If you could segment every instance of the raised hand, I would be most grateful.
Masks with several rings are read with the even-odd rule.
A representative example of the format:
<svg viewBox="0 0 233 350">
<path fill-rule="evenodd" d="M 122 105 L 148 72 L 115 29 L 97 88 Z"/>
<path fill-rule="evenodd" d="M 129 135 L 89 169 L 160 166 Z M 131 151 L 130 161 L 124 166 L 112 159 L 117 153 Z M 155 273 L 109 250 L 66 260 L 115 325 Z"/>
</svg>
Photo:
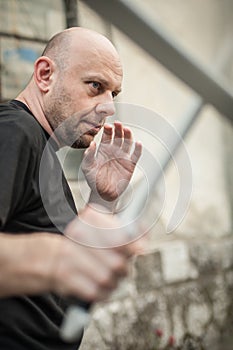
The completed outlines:
<svg viewBox="0 0 233 350">
<path fill-rule="evenodd" d="M 82 165 L 82 169 L 89 185 L 92 191 L 91 198 L 96 200 L 99 196 L 104 200 L 109 202 L 114 201 L 121 195 L 126 188 L 133 174 L 137 162 L 142 152 L 142 146 L 140 142 L 133 143 L 132 133 L 130 129 L 122 126 L 121 122 L 116 121 L 113 128 L 110 124 L 105 124 L 101 141 L 97 153 L 96 152 L 96 143 L 92 142 L 90 146 L 85 153 Z"/>
</svg>

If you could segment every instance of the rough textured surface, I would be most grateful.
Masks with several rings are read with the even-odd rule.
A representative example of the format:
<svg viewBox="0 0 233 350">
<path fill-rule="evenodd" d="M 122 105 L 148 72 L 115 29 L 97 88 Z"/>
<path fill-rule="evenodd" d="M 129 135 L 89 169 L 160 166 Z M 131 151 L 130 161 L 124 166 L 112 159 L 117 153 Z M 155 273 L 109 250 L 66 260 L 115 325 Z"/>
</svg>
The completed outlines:
<svg viewBox="0 0 233 350">
<path fill-rule="evenodd" d="M 189 266 L 190 271 L 184 276 L 184 271 L 180 266 L 180 260 L 175 261 L 161 258 L 165 254 L 166 246 L 139 257 L 132 262 L 132 272 L 129 278 L 123 281 L 116 292 L 112 296 L 107 303 L 95 305 L 92 314 L 92 320 L 85 334 L 81 350 L 89 350 L 93 349 L 100 350 L 142 350 L 171 349 L 194 350 L 232 350 L 233 336 L 233 271 L 232 267 L 233 237 L 215 240 L 207 243 L 203 240 L 191 240 L 181 243 L 185 246 L 179 251 L 185 251 L 186 267 Z M 176 280 L 170 281 L 164 277 L 164 273 L 168 268 L 175 271 Z M 168 252 L 174 244 L 174 251 L 181 242 L 175 240 L 168 243 Z M 164 264 L 172 264 L 169 268 Z"/>
</svg>

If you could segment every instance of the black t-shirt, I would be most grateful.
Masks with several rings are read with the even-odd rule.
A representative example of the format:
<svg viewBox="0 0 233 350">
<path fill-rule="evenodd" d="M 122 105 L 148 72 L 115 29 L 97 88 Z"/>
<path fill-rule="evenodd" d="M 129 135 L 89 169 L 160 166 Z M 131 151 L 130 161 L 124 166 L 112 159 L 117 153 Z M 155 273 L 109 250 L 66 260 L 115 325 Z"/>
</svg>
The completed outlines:
<svg viewBox="0 0 233 350">
<path fill-rule="evenodd" d="M 0 231 L 14 234 L 40 232 L 51 232 L 51 234 L 60 234 L 69 221 L 73 219 L 76 214 L 75 205 L 68 185 L 65 179 L 58 159 L 56 155 L 57 147 L 55 141 L 49 139 L 49 136 L 36 120 L 26 106 L 21 102 L 15 100 L 0 105 Z M 47 293 L 42 295 L 5 298 L 0 299 L 0 350 L 6 350 L 10 349 L 17 350 L 73 350 L 78 348 L 79 342 L 74 344 L 66 344 L 60 339 L 58 331 L 68 304 L 68 300 L 59 297 L 51 293 Z M 43 162 L 41 167 L 41 157 Z"/>
</svg>

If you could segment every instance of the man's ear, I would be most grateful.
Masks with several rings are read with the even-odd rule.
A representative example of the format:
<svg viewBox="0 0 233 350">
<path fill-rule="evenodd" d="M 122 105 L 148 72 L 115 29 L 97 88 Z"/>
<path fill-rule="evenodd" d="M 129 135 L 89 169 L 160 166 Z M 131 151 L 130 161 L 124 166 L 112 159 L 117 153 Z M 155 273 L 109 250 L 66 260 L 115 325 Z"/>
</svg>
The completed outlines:
<svg viewBox="0 0 233 350">
<path fill-rule="evenodd" d="M 49 89 L 51 82 L 51 77 L 54 71 L 54 64 L 52 60 L 45 56 L 40 56 L 36 61 L 34 65 L 34 78 L 37 85 L 41 91 L 45 93 L 49 91 Z"/>
</svg>

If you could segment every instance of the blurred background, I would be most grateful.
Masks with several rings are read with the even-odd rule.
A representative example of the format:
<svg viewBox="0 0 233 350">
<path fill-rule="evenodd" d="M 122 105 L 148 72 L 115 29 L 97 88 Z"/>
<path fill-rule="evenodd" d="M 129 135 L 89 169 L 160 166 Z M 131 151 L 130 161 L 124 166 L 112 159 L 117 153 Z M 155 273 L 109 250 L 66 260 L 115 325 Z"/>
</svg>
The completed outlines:
<svg viewBox="0 0 233 350">
<path fill-rule="evenodd" d="M 27 83 L 33 73 L 33 62 L 41 53 L 48 39 L 54 34 L 67 27 L 82 26 L 95 30 L 107 36 L 115 45 L 120 55 L 124 70 L 123 91 L 116 100 L 123 109 L 116 118 L 126 123 L 134 123 L 131 112 L 145 119 L 146 131 L 141 128 L 133 128 L 135 137 L 141 139 L 147 150 L 163 165 L 169 163 L 163 175 L 165 195 L 158 181 L 144 221 L 151 221 L 160 212 L 159 219 L 149 232 L 150 251 L 132 263 L 132 275 L 124 281 L 109 301 L 104 305 L 97 305 L 92 322 L 86 333 L 82 349 L 153 349 L 170 347 L 186 349 L 232 349 L 233 319 L 233 240 L 232 236 L 233 208 L 233 166 L 232 157 L 233 135 L 233 0 L 136 0 L 132 1 L 102 0 L 91 1 L 65 0 L 0 0 L 0 101 L 6 101 L 15 97 Z M 184 211 L 185 216 L 172 235 L 166 235 L 166 228 L 180 192 L 186 189 L 181 183 L 177 165 L 184 169 L 188 165 L 182 159 L 168 163 L 169 157 L 148 132 L 153 129 L 153 120 L 157 115 L 174 127 L 175 133 L 185 134 L 184 140 L 192 171 L 191 177 L 192 193 Z M 82 151 L 69 151 L 65 164 L 65 170 L 78 207 L 82 207 L 85 200 L 86 185 L 77 165 L 81 161 Z M 136 175 L 134 181 L 136 186 L 141 177 Z"/>
</svg>

